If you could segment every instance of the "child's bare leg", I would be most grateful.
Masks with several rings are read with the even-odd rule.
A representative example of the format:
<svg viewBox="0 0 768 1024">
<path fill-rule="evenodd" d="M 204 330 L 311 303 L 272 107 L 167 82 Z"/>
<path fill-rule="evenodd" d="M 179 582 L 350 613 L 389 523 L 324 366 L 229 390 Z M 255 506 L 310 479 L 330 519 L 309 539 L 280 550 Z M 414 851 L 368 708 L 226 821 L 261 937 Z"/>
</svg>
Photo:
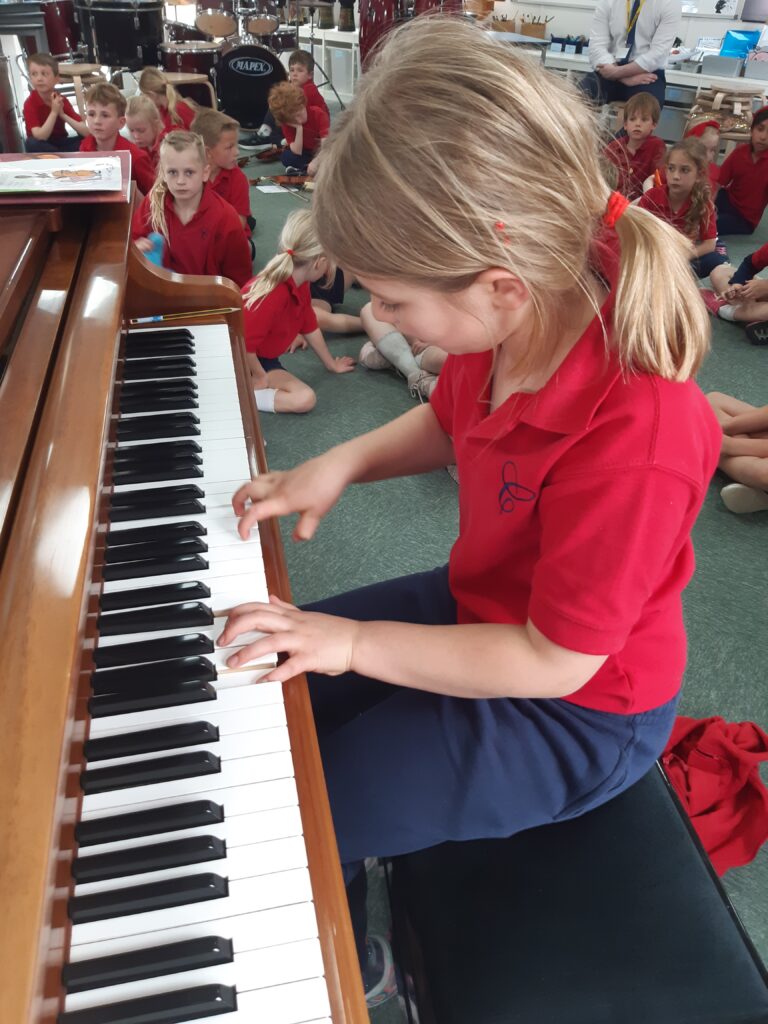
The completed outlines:
<svg viewBox="0 0 768 1024">
<path fill-rule="evenodd" d="M 760 490 L 768 491 L 768 458 L 758 458 L 750 456 L 735 456 L 720 459 L 720 469 L 735 481 Z"/>
<path fill-rule="evenodd" d="M 722 295 L 728 286 L 730 279 L 735 272 L 735 268 L 729 264 L 721 264 L 713 269 L 710 275 L 710 280 L 713 289 L 717 295 Z"/>
<path fill-rule="evenodd" d="M 340 313 L 333 313 L 329 304 L 323 300 L 312 299 L 312 304 L 316 314 L 319 328 L 324 332 L 344 334 L 351 333 L 360 333 L 362 329 L 361 317 L 352 315 Z"/>
<path fill-rule="evenodd" d="M 267 373 L 268 387 L 276 390 L 274 406 L 274 411 L 280 413 L 306 413 L 312 410 L 316 403 L 316 395 L 312 388 L 285 370 L 275 369 Z"/>
<path fill-rule="evenodd" d="M 749 301 L 737 304 L 732 304 L 733 316 L 733 320 L 740 322 L 768 321 L 768 302 L 764 301 Z"/>
<path fill-rule="evenodd" d="M 725 426 L 729 420 L 738 415 L 755 410 L 755 407 L 734 397 L 718 392 L 711 392 L 706 396 L 721 426 Z"/>
</svg>

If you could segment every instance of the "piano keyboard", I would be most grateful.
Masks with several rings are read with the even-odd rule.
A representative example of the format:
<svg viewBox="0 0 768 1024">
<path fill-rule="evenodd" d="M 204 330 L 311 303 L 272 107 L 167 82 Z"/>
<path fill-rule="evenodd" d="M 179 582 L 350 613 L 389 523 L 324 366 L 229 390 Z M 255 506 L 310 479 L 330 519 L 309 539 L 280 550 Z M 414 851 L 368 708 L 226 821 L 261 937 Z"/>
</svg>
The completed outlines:
<svg viewBox="0 0 768 1024">
<path fill-rule="evenodd" d="M 180 1024 L 191 1020 L 236 1024 L 330 1024 L 330 1011 L 280 683 L 259 683 L 275 662 L 271 656 L 229 672 L 225 659 L 259 634 L 244 636 L 224 652 L 215 646 L 228 610 L 242 601 L 268 599 L 258 533 L 245 543 L 237 536 L 230 497 L 250 474 L 233 362 L 225 328 L 205 327 L 129 334 L 111 467 L 113 488 L 103 532 L 100 591 L 84 770 L 79 778 L 83 795 L 69 912 L 72 923 L 70 959 L 64 970 L 65 1007 L 58 1024 Z"/>
</svg>

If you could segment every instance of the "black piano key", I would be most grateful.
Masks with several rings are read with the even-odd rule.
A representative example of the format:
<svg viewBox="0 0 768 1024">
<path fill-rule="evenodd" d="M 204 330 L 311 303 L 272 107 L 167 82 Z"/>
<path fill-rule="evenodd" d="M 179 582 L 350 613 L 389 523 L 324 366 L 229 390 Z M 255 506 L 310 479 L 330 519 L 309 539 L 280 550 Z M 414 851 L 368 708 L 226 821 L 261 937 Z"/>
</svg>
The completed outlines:
<svg viewBox="0 0 768 1024">
<path fill-rule="evenodd" d="M 228 880 L 214 873 L 207 872 L 194 875 L 170 878 L 157 882 L 105 891 L 88 895 L 71 897 L 68 902 L 68 915 L 74 925 L 172 908 L 226 897 L 228 893 Z"/>
<path fill-rule="evenodd" d="M 96 648 L 93 655 L 94 664 L 99 668 L 113 668 L 132 665 L 139 665 L 144 662 L 158 663 L 167 660 L 211 654 L 216 649 L 213 640 L 200 632 Z"/>
<path fill-rule="evenodd" d="M 112 508 L 138 505 L 143 506 L 158 504 L 171 503 L 200 499 L 204 497 L 204 491 L 196 484 L 136 489 L 110 494 L 110 500 Z"/>
<path fill-rule="evenodd" d="M 97 718 L 177 706 L 216 700 L 216 691 L 209 683 L 201 684 L 194 683 L 175 688 L 169 692 L 146 692 L 134 694 L 122 693 L 112 693 L 94 696 L 89 699 L 87 705 L 91 717 Z"/>
<path fill-rule="evenodd" d="M 188 439 L 181 441 L 173 441 L 133 445 L 128 447 L 118 447 L 112 451 L 114 465 L 134 462 L 168 461 L 178 458 L 187 458 L 194 455 L 200 456 L 202 449 L 201 445 L 193 440 Z"/>
<path fill-rule="evenodd" d="M 217 677 L 216 667 L 206 657 L 192 656 L 166 661 L 158 661 L 141 664 L 135 664 L 125 668 L 100 668 L 93 672 L 91 678 L 91 687 L 94 694 L 144 692 L 156 690 L 161 691 L 171 691 L 177 686 L 189 684 L 214 682 Z"/>
<path fill-rule="evenodd" d="M 232 986 L 213 984 L 119 1002 L 81 1010 L 63 1012 L 58 1015 L 57 1024 L 180 1024 L 202 1018 L 230 1013 L 237 1010 L 236 989 Z"/>
<path fill-rule="evenodd" d="M 164 329 L 139 329 L 129 330 L 126 336 L 126 346 L 136 342 L 149 344 L 156 343 L 160 346 L 173 341 L 194 341 L 194 334 L 187 328 L 175 327 Z"/>
<path fill-rule="evenodd" d="M 151 359 L 138 359 L 125 362 L 124 379 L 130 381 L 171 378 L 187 379 L 196 377 L 196 371 L 191 360 Z"/>
<path fill-rule="evenodd" d="M 100 636 L 115 636 L 141 632 L 162 631 L 179 628 L 205 627 L 213 624 L 214 616 L 210 608 L 200 602 L 186 602 L 181 604 L 150 608 L 134 611 L 101 614 L 97 620 L 97 629 Z"/>
<path fill-rule="evenodd" d="M 110 511 L 109 517 L 112 522 L 126 522 L 143 519 L 188 516 L 193 518 L 206 512 L 206 506 L 200 500 L 173 502 L 161 505 L 152 505 L 118 506 Z"/>
<path fill-rule="evenodd" d="M 116 430 L 118 442 L 123 441 L 146 440 L 154 438 L 168 438 L 176 436 L 194 436 L 200 434 L 199 419 L 194 413 L 188 412 L 152 415 L 118 420 Z"/>
<path fill-rule="evenodd" d="M 123 813 L 78 822 L 75 827 L 75 838 L 80 847 L 85 847 L 113 842 L 124 842 L 153 835 L 196 828 L 207 828 L 225 821 L 224 807 L 212 800 L 195 800 L 173 805 L 154 808 L 137 812 Z"/>
<path fill-rule="evenodd" d="M 175 555 L 171 553 L 166 557 L 158 557 L 104 564 L 102 571 L 103 580 L 107 582 L 177 574 L 187 572 L 198 572 L 210 568 L 207 560 L 199 554 L 181 554 Z M 126 551 L 126 548 L 116 550 Z"/>
<path fill-rule="evenodd" d="M 226 841 L 208 834 L 169 842 L 144 846 L 109 853 L 75 857 L 72 866 L 72 875 L 76 883 L 82 884 L 103 881 L 151 872 L 195 865 L 226 858 Z"/>
<path fill-rule="evenodd" d="M 131 466 L 113 467 L 112 482 L 115 486 L 201 478 L 204 474 L 201 461 L 188 463 L 177 459 L 174 464 L 159 464 L 139 467 L 135 464 Z"/>
<path fill-rule="evenodd" d="M 95 958 L 65 965 L 62 970 L 62 983 L 69 994 L 105 987 L 223 965 L 234 961 L 234 952 L 231 940 L 212 935 L 118 954 Z"/>
<path fill-rule="evenodd" d="M 213 743 L 219 741 L 219 731 L 217 727 L 208 722 L 201 720 L 193 722 L 184 722 L 179 724 L 89 739 L 84 743 L 84 757 L 90 763 L 115 758 L 140 755 L 168 750 Z"/>
<path fill-rule="evenodd" d="M 161 524 L 149 527 L 132 528 L 113 530 L 104 535 L 105 547 L 110 548 L 152 542 L 170 541 L 191 537 L 201 537 L 207 535 L 207 530 L 200 522 L 190 521 L 181 523 Z"/>
<path fill-rule="evenodd" d="M 145 397 L 137 397 L 123 396 L 120 401 L 119 406 L 121 415 L 157 412 L 165 410 L 178 410 L 195 409 L 199 407 L 199 403 L 194 397 L 185 395 L 152 395 Z"/>
<path fill-rule="evenodd" d="M 102 612 L 106 612 L 147 607 L 199 599 L 211 598 L 210 588 L 204 583 L 199 581 L 185 581 L 176 583 L 102 594 L 99 599 L 99 607 Z M 157 529 L 161 527 L 152 527 L 147 529 Z M 180 524 L 167 524 L 171 526 Z"/>
<path fill-rule="evenodd" d="M 169 343 L 164 343 L 161 347 L 155 344 L 132 343 L 126 346 L 124 356 L 126 360 L 149 357 L 163 357 L 174 358 L 179 356 L 192 355 L 196 352 L 194 343 L 187 341 L 176 341 Z"/>
<path fill-rule="evenodd" d="M 172 471 L 181 467 L 199 467 L 203 465 L 203 459 L 198 453 L 188 452 L 181 456 L 172 452 L 165 456 L 158 454 L 133 458 L 116 457 L 112 463 L 111 469 L 113 478 L 118 482 L 118 477 L 125 473 L 150 472 L 160 473 L 165 470 Z"/>
<path fill-rule="evenodd" d="M 204 539 L 198 536 L 182 537 L 177 538 L 124 544 L 115 547 L 111 546 L 105 550 L 103 561 L 105 565 L 112 565 L 142 561 L 146 559 L 157 559 L 165 555 L 164 561 L 169 557 L 205 553 L 208 549 L 208 544 Z"/>
<path fill-rule="evenodd" d="M 187 753 L 143 760 L 101 768 L 85 769 L 80 776 L 80 786 L 85 794 L 102 793 L 208 775 L 218 774 L 221 770 L 220 758 L 208 751 L 202 750 Z"/>
</svg>

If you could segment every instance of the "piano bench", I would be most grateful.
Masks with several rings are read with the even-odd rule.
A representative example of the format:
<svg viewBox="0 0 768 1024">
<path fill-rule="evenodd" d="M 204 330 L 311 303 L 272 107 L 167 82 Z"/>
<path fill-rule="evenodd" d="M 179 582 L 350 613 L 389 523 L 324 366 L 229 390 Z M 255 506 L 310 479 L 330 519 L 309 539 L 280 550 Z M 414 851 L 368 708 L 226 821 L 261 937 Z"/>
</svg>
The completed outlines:
<svg viewBox="0 0 768 1024">
<path fill-rule="evenodd" d="M 742 927 L 668 782 L 658 765 L 639 782 L 612 801 L 579 818 L 522 832 L 508 839 L 450 843 L 394 859 L 388 864 L 396 961 L 414 980 L 419 1024 L 764 1024 L 768 1019 L 768 974 Z"/>
</svg>

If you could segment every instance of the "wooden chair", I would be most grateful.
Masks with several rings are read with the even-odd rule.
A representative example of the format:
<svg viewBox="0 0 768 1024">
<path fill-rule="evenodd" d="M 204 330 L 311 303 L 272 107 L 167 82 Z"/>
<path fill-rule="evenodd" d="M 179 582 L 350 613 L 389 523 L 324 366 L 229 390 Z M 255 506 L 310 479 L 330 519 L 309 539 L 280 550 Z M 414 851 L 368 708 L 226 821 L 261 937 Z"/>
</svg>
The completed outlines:
<svg viewBox="0 0 768 1024">
<path fill-rule="evenodd" d="M 164 76 L 168 82 L 178 89 L 179 86 L 199 86 L 206 87 L 210 94 L 210 105 L 215 111 L 217 108 L 217 100 L 215 92 L 211 82 L 206 74 L 198 73 L 174 72 L 164 71 Z"/>
<path fill-rule="evenodd" d="M 101 81 L 106 81 L 100 65 L 88 63 L 73 63 L 59 63 L 59 74 L 65 86 L 69 86 L 73 89 L 80 116 L 85 119 L 85 94 L 91 85 Z"/>
</svg>

